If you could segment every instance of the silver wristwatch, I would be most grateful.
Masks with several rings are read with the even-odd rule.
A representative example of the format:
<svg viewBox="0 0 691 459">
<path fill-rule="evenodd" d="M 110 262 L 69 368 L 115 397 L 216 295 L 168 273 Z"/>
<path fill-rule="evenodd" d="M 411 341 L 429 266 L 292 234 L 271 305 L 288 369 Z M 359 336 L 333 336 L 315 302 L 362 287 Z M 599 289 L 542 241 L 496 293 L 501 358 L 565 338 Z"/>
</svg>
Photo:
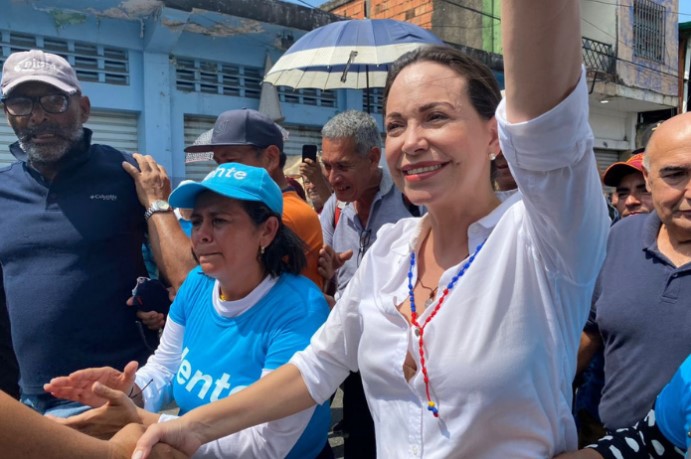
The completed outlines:
<svg viewBox="0 0 691 459">
<path fill-rule="evenodd" d="M 150 207 L 146 210 L 144 216 L 147 221 L 153 214 L 161 212 L 168 212 L 172 211 L 172 208 L 168 202 L 163 200 L 156 200 L 152 202 Z"/>
</svg>

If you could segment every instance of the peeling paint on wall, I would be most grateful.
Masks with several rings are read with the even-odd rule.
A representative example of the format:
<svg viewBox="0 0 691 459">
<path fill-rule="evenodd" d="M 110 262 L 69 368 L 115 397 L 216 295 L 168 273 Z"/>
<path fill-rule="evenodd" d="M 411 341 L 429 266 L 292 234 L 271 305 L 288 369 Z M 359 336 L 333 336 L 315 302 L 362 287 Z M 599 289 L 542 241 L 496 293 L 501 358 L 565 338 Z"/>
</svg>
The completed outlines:
<svg viewBox="0 0 691 459">
<path fill-rule="evenodd" d="M 162 25 L 172 30 L 176 30 L 182 28 L 184 28 L 187 23 L 186 21 L 173 20 L 164 17 L 161 20 Z"/>
<path fill-rule="evenodd" d="M 86 15 L 82 13 L 65 11 L 66 10 L 55 10 L 49 13 L 53 19 L 57 29 L 59 29 L 67 25 L 77 25 L 85 23 L 87 19 Z"/>
<path fill-rule="evenodd" d="M 260 22 L 248 19 L 242 19 L 236 24 L 225 24 L 219 21 L 215 21 L 213 25 L 208 26 L 197 23 L 192 18 L 185 27 L 185 31 L 215 37 L 224 37 L 251 34 L 259 34 L 264 32 L 264 28 Z M 199 10 L 193 12 L 202 12 L 208 14 L 207 12 Z"/>
<path fill-rule="evenodd" d="M 132 20 L 139 20 L 147 17 L 161 10 L 164 6 L 163 2 L 159 0 L 126 0 L 115 7 L 104 10 L 97 10 L 93 8 L 86 9 L 88 12 L 96 16 L 115 19 Z"/>
</svg>

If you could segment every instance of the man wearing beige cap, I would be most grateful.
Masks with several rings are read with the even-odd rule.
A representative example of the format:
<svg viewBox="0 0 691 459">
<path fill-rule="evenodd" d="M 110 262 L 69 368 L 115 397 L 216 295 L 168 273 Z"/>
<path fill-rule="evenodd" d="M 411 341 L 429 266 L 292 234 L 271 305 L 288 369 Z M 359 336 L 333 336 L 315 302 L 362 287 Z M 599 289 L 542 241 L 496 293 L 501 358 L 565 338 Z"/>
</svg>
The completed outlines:
<svg viewBox="0 0 691 459">
<path fill-rule="evenodd" d="M 644 151 L 638 150 L 630 158 L 622 162 L 616 162 L 609 166 L 603 175 L 603 180 L 604 184 L 615 188 L 615 192 L 613 198 L 613 203 L 622 218 L 637 214 L 650 212 L 654 209 L 651 194 L 647 189 L 643 173 L 643 167 Z"/>
<path fill-rule="evenodd" d="M 123 170 L 122 162 L 136 164 L 130 155 L 106 146 L 91 143 L 91 131 L 83 127 L 90 114 L 90 100 L 82 94 L 75 71 L 64 58 L 38 50 L 10 54 L 4 65 L 0 84 L 4 112 L 18 139 L 9 149 L 18 161 L 0 170 L 0 257 L 13 343 L 19 364 L 21 400 L 40 412 L 64 416 L 83 410 L 82 406 L 53 398 L 42 389 L 52 377 L 65 375 L 82 368 L 107 365 L 120 368 L 132 360 L 144 362 L 157 342 L 157 334 L 136 324 L 136 310 L 125 305 L 138 276 L 147 276 L 141 250 L 147 223 L 131 177 Z"/>
</svg>

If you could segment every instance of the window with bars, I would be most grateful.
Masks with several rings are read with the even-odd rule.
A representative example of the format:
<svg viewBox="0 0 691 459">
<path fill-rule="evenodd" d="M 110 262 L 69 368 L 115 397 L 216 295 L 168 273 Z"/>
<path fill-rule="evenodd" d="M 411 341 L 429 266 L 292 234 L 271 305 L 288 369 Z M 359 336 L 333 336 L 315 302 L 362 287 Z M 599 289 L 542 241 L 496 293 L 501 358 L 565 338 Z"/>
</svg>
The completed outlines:
<svg viewBox="0 0 691 459">
<path fill-rule="evenodd" d="M 196 59 L 184 58 L 177 57 L 175 60 L 177 89 L 182 91 L 207 93 L 242 97 L 259 99 L 261 91 L 262 69 L 253 67 L 234 65 Z"/>
<path fill-rule="evenodd" d="M 285 86 L 278 87 L 279 99 L 282 102 L 316 106 L 323 107 L 336 107 L 336 92 L 331 90 L 311 89 L 299 89 L 295 90 Z"/>
<path fill-rule="evenodd" d="M 0 66 L 12 52 L 39 49 L 62 56 L 70 63 L 76 72 L 78 79 L 83 82 L 95 82 L 119 85 L 130 85 L 129 64 L 129 56 L 127 50 L 119 48 L 71 40 L 50 37 L 46 37 L 0 30 Z"/>
<path fill-rule="evenodd" d="M 371 114 L 379 114 L 383 113 L 383 88 L 371 88 L 363 90 L 363 110 Z"/>
<path fill-rule="evenodd" d="M 634 56 L 639 57 L 661 63 L 665 63 L 665 22 L 666 10 L 665 6 L 658 4 L 651 0 L 634 0 L 633 36 L 634 46 Z"/>
</svg>

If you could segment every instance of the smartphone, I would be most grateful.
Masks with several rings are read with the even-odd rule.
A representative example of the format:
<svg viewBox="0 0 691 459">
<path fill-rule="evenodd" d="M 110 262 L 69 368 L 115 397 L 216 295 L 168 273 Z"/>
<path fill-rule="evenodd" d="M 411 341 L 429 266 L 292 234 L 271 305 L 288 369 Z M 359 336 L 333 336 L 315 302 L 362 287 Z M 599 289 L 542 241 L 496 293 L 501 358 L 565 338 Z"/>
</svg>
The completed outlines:
<svg viewBox="0 0 691 459">
<path fill-rule="evenodd" d="M 306 144 L 302 146 L 302 160 L 309 159 L 316 163 L 317 157 L 317 145 L 313 144 Z"/>
</svg>

